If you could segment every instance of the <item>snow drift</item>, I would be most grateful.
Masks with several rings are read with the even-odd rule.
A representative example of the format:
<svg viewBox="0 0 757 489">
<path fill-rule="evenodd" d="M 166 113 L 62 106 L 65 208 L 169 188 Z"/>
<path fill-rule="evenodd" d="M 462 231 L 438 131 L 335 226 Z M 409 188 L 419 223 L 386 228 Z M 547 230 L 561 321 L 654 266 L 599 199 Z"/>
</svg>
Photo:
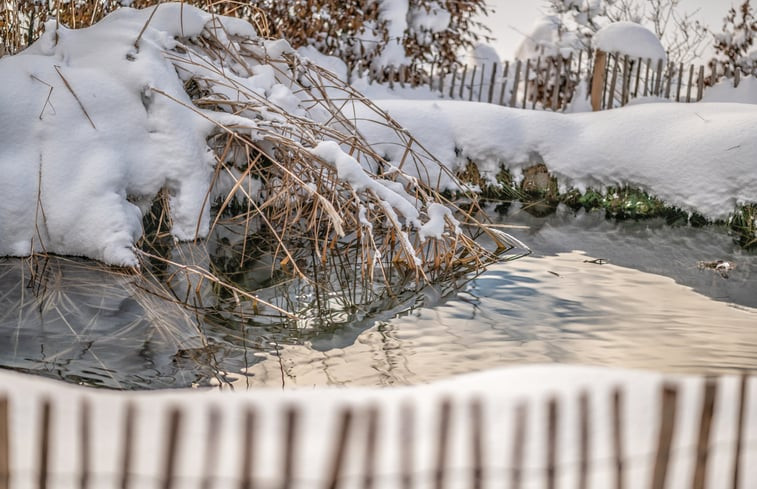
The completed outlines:
<svg viewBox="0 0 757 489">
<path fill-rule="evenodd" d="M 698 212 L 711 219 L 726 218 L 739 205 L 754 202 L 757 197 L 757 171 L 754 164 L 757 146 L 753 131 L 757 124 L 757 107 L 745 104 L 647 104 L 594 113 L 565 114 L 542 111 L 526 111 L 487 104 L 452 101 L 415 101 L 383 100 L 377 102 L 414 135 L 424 147 L 432 148 L 436 156 L 453 172 L 462 171 L 471 160 L 491 182 L 502 167 L 515 171 L 543 162 L 564 188 L 603 190 L 608 187 L 633 186 L 656 196 L 672 206 Z M 369 141 L 386 153 L 391 161 L 401 157 L 401 151 L 381 125 L 362 121 L 359 126 Z M 439 179 L 443 185 L 452 185 L 443 173 L 426 174 L 426 178 Z"/>
<path fill-rule="evenodd" d="M 246 202 L 241 221 L 258 220 L 254 225 L 244 225 L 237 242 L 267 226 L 269 241 L 284 246 L 285 263 L 295 263 L 295 252 L 288 249 L 282 233 L 297 246 L 317 243 L 319 262 L 339 243 L 341 253 L 350 248 L 365 265 L 363 277 L 381 276 L 382 267 L 407 266 L 418 275 L 458 265 L 450 257 L 462 251 L 482 258 L 487 252 L 465 236 L 451 212 L 443 215 L 433 205 L 442 201 L 436 190 L 384 161 L 341 114 L 331 95 L 350 100 L 390 126 L 385 114 L 331 74 L 298 55 L 285 40 L 262 41 L 250 25 L 237 19 L 215 16 L 192 7 L 171 3 L 143 10 L 121 8 L 90 28 L 74 30 L 48 23 L 44 36 L 22 53 L 0 59 L 0 77 L 8 82 L 0 97 L 3 109 L 0 133 L 0 256 L 23 256 L 43 252 L 90 257 L 112 265 L 135 266 L 139 263 L 135 242 L 143 235 L 142 221 L 160 191 L 165 191 L 169 217 L 167 225 L 176 241 L 204 238 L 234 202 Z M 396 124 L 390 132 L 406 146 L 407 162 L 419 163 L 410 139 Z M 220 210 L 212 220 L 211 206 L 220 202 Z M 425 162 L 438 167 L 440 163 L 429 156 Z M 399 247 L 401 259 L 394 258 L 393 247 Z M 305 276 L 297 265 L 294 274 Z"/>
</svg>

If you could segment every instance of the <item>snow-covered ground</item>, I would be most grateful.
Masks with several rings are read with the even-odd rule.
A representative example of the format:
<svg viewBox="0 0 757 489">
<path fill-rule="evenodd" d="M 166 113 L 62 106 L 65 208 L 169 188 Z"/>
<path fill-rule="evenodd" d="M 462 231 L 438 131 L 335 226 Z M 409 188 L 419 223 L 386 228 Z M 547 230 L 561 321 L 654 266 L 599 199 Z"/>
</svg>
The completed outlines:
<svg viewBox="0 0 757 489">
<path fill-rule="evenodd" d="M 451 400 L 449 446 L 445 463 L 447 488 L 470 487 L 471 471 L 475 464 L 473 401 L 480 401 L 480 459 L 487 488 L 501 486 L 512 478 L 513 443 L 519 423 L 516 408 L 525 405 L 522 487 L 544 487 L 547 472 L 548 400 L 557 400 L 555 461 L 558 486 L 570 486 L 578 480 L 580 431 L 579 394 L 585 392 L 588 397 L 589 487 L 614 487 L 612 391 L 621 389 L 622 455 L 626 487 L 648 487 L 657 446 L 661 391 L 664 384 L 678 388 L 677 412 L 666 489 L 690 487 L 696 457 L 704 382 L 702 378 L 666 376 L 647 372 L 564 366 L 530 366 L 473 374 L 419 387 L 380 389 L 308 389 L 289 391 L 266 389 L 243 392 L 184 392 L 120 393 L 91 390 L 8 372 L 0 372 L 0 387 L 10 395 L 10 447 L 15 489 L 31 488 L 39 462 L 41 401 L 53 400 L 50 457 L 51 487 L 76 487 L 80 455 L 80 411 L 82 400 L 89 403 L 91 482 L 93 488 L 110 487 L 120 474 L 123 440 L 123 417 L 128 403 L 135 407 L 132 470 L 133 482 L 144 488 L 159 487 L 166 464 L 165 451 L 169 409 L 178 408 L 184 413 L 180 424 L 175 472 L 181 475 L 181 487 L 199 487 L 204 474 L 218 476 L 216 487 L 238 487 L 246 412 L 254 410 L 253 442 L 251 472 L 264 487 L 278 487 L 285 470 L 285 421 L 289 408 L 299 413 L 294 435 L 293 465 L 290 473 L 296 488 L 320 486 L 329 478 L 344 408 L 354 410 L 342 471 L 342 487 L 361 487 L 365 467 L 368 409 L 378 408 L 376 448 L 373 460 L 375 487 L 398 488 L 404 462 L 411 466 L 416 488 L 432 487 L 439 446 L 440 405 L 445 400 Z M 726 376 L 717 382 L 707 475 L 708 487 L 722 487 L 719 482 L 731 480 L 738 418 L 739 378 Z M 741 459 L 741 488 L 757 485 L 757 378 L 748 381 Z M 212 408 L 218 413 L 217 444 L 208 451 L 208 416 Z M 408 406 L 415 416 L 411 427 L 401 423 L 401 414 Z"/>
<path fill-rule="evenodd" d="M 469 161 L 475 162 L 483 174 L 493 179 L 502 166 L 514 171 L 543 161 L 563 186 L 583 190 L 628 185 L 644 189 L 671 205 L 698 212 L 712 219 L 724 218 L 740 204 L 757 200 L 757 143 L 752 132 L 757 125 L 757 106 L 746 104 L 707 103 L 689 104 L 660 103 L 639 105 L 595 113 L 568 114 L 514 109 L 488 104 L 455 101 L 381 100 L 377 102 L 405 127 L 446 166 L 454 171 L 462 170 Z M 361 120 L 358 125 L 369 140 L 395 163 L 401 159 L 403 150 L 380 125 Z M 433 181 L 438 178 L 444 182 L 444 174 L 439 173 L 428 176 Z"/>
<path fill-rule="evenodd" d="M 216 34 L 254 37 L 254 28 L 238 20 L 214 18 L 191 7 L 163 4 L 139 38 L 150 12 L 122 9 L 91 28 L 72 31 L 51 22 L 45 35 L 22 54 L 0 58 L 0 75 L 10 81 L 0 95 L 4 118 L 0 128 L 0 196 L 0 255 L 24 256 L 35 250 L 80 255 L 119 265 L 137 264 L 131 247 L 141 234 L 141 217 L 159 188 L 166 187 L 171 197 L 172 234 L 181 241 L 206 235 L 209 223 L 208 194 L 215 160 L 204 139 L 222 123 L 253 128 L 260 114 L 276 122 L 276 116 L 264 111 L 242 118 L 194 108 L 182 85 L 187 71 L 213 80 L 213 89 L 231 100 L 260 96 L 297 116 L 305 114 L 299 98 L 277 79 L 271 65 L 254 65 L 251 76 L 233 75 L 241 69 L 231 60 L 220 81 L 220 70 L 196 53 L 183 54 L 175 38 L 198 36 L 206 25 L 217 25 Z M 478 165 L 484 175 L 491 177 L 503 166 L 514 170 L 543 161 L 565 187 L 581 189 L 628 185 L 640 188 L 670 204 L 714 218 L 725 218 L 737 205 L 757 201 L 757 145 L 750 132 L 757 122 L 757 108 L 753 105 L 713 103 L 687 104 L 647 104 L 604 112 L 571 115 L 509 109 L 485 104 L 433 100 L 429 90 L 389 91 L 357 81 L 355 86 L 362 87 L 432 154 L 425 168 L 401 168 L 431 183 L 455 187 L 438 162 L 456 173 L 470 160 Z M 381 121 L 374 125 L 374 110 L 355 102 L 344 109 L 371 143 L 394 165 L 401 167 L 406 145 Z M 408 221 L 419 223 L 416 210 L 408 211 L 406 199 L 382 184 L 382 198 Z M 716 86 L 705 100 L 735 100 L 751 96 L 753 82 L 745 80 L 738 93 Z M 647 37 L 651 33 L 622 24 L 597 41 L 615 46 L 626 32 Z M 339 62 L 306 49 L 300 53 L 344 76 L 346 72 Z M 289 51 L 285 42 L 268 45 L 271 54 Z M 643 47 L 649 52 L 653 47 L 647 38 Z M 343 176 L 353 183 L 367 179 Z M 176 59 L 184 64 L 177 74 Z M 363 160 L 367 170 L 376 170 Z"/>
</svg>

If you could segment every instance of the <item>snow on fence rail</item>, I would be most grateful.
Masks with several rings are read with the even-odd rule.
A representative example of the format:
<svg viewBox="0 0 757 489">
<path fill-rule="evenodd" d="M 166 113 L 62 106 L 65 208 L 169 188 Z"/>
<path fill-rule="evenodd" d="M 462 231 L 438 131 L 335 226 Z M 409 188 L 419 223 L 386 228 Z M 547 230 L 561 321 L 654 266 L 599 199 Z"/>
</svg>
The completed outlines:
<svg viewBox="0 0 757 489">
<path fill-rule="evenodd" d="M 149 395 L 132 402 L 128 396 L 88 392 L 67 403 L 49 393 L 38 405 L 19 408 L 19 392 L 0 399 L 0 489 L 23 488 L 158 487 L 165 489 L 177 487 L 363 488 L 460 487 L 482 489 L 488 487 L 555 487 L 560 486 L 622 488 L 712 487 L 734 489 L 754 487 L 755 470 L 746 470 L 753 451 L 757 408 L 752 390 L 756 379 L 744 375 L 729 379 L 703 378 L 692 397 L 691 385 L 664 381 L 642 414 L 630 409 L 640 407 L 622 387 L 610 388 L 608 396 L 597 398 L 584 391 L 569 399 L 547 396 L 539 407 L 515 400 L 510 409 L 488 404 L 486 398 L 442 395 L 419 409 L 420 401 L 400 403 L 389 433 L 384 424 L 391 405 L 366 402 L 328 403 L 316 423 L 326 436 L 308 440 L 301 432 L 311 430 L 314 420 L 305 416 L 314 406 L 291 397 L 284 403 L 263 396 L 262 402 L 235 402 L 231 397 L 215 398 L 216 404 L 188 402 L 187 394 L 174 394 L 170 402 L 158 402 Z M 36 456 L 36 466 L 21 474 L 11 472 L 11 463 L 16 456 Z M 511 427 L 501 453 L 491 453 L 489 443 L 503 425 Z M 194 476 L 183 474 L 180 453 L 198 455 Z M 656 433 L 642 452 L 631 450 L 643 430 Z M 154 461 L 155 475 L 140 473 L 136 462 L 139 457 Z M 235 448 L 232 470 L 220 454 L 223 444 L 230 442 Z M 107 411 L 108 431 L 97 425 L 96 411 Z M 598 443 L 594 431 L 604 427 L 610 440 Z M 376 463 L 380 453 L 391 453 L 390 465 Z M 21 450 L 12 435 L 21 431 L 26 440 Z M 113 458 L 104 470 L 94 465 L 107 457 Z M 70 457 L 78 462 L 56 463 L 55 456 Z M 605 484 L 596 484 L 596 471 L 604 472 Z M 721 431 L 728 426 L 728 443 L 724 445 Z M 103 407 L 106 396 L 120 403 Z M 36 426 L 27 425 L 32 412 L 37 418 Z M 423 460 L 417 455 L 420 444 L 426 447 Z M 306 465 L 310 472 L 303 478 L 299 465 Z M 60 440 L 64 423 L 70 438 Z M 104 437 L 116 451 L 107 452 Z M 569 444 L 563 438 L 567 429 L 571 434 Z M 12 426 L 11 422 L 21 423 L 24 429 Z M 259 463 L 267 453 L 268 464 Z M 645 470 L 639 471 L 640 456 Z M 232 424 L 232 432 L 221 429 Z"/>
<path fill-rule="evenodd" d="M 566 58 L 548 56 L 525 60 L 506 61 L 501 63 L 455 66 L 450 73 L 436 74 L 423 78 L 413 74 L 409 66 L 389 66 L 385 70 L 369 74 L 370 80 L 395 85 L 416 87 L 423 84 L 446 98 L 490 103 L 510 107 L 564 111 L 576 97 L 583 81 L 586 91 L 580 95 L 590 97 L 593 111 L 624 106 L 634 99 L 644 97 L 654 97 L 679 102 L 695 102 L 702 99 L 705 89 L 724 79 L 729 79 L 737 87 L 743 74 L 741 69 L 733 70 L 727 65 L 712 63 L 705 65 L 667 63 L 597 51 L 596 55 L 587 62 L 583 52 Z M 757 76 L 757 61 L 751 68 L 744 71 L 747 75 Z"/>
</svg>

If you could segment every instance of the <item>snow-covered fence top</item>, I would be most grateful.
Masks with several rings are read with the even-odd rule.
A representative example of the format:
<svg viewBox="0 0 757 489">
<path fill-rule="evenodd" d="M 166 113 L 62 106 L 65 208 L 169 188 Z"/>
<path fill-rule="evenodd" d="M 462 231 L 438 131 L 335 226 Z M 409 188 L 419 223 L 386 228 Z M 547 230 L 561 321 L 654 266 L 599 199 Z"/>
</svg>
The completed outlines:
<svg viewBox="0 0 757 489">
<path fill-rule="evenodd" d="M 694 102 L 702 100 L 706 89 L 724 79 L 738 88 L 743 76 L 741 71 L 732 72 L 727 66 L 666 63 L 661 59 L 643 58 L 611 52 L 588 58 L 583 51 L 565 58 L 561 56 L 548 56 L 531 59 L 458 66 L 448 73 L 439 74 L 432 71 L 430 76 L 422 77 L 415 73 L 407 66 L 389 66 L 384 71 L 367 74 L 371 80 L 401 87 L 416 87 L 424 84 L 444 98 L 484 102 L 510 107 L 562 111 L 592 110 L 590 102 L 592 94 L 600 105 L 593 110 L 601 110 L 624 106 L 636 99 L 650 97 L 678 102 Z M 757 62 L 748 71 L 751 76 L 757 75 Z"/>
<path fill-rule="evenodd" d="M 672 489 L 677 488 L 748 488 L 757 485 L 757 378 L 728 376 L 717 379 L 694 377 L 671 377 L 653 373 L 566 366 L 531 366 L 484 372 L 425 386 L 385 389 L 327 389 L 294 391 L 117 393 L 80 388 L 9 372 L 0 372 L 0 488 L 237 488 L 490 488 L 571 487 Z"/>
</svg>

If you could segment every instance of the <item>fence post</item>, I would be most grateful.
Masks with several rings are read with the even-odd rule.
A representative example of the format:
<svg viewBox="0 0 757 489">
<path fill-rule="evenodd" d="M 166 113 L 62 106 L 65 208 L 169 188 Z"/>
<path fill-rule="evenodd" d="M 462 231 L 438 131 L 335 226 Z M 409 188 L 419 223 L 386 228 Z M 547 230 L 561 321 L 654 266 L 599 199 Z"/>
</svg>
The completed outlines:
<svg viewBox="0 0 757 489">
<path fill-rule="evenodd" d="M 492 103 L 493 99 L 493 96 L 494 86 L 496 82 L 496 77 L 498 64 L 496 63 L 497 62 L 493 63 L 491 76 L 488 95 L 488 103 Z"/>
<path fill-rule="evenodd" d="M 511 95 L 509 106 L 514 107 L 517 101 L 517 93 L 520 76 L 521 64 L 522 64 L 521 60 L 517 60 L 515 70 L 515 77 Z"/>
<path fill-rule="evenodd" d="M 650 489 L 665 489 L 665 485 L 675 423 L 677 400 L 677 389 L 669 385 L 665 385 L 662 390 L 662 396 L 659 431 L 658 438 L 658 445 Z"/>
<path fill-rule="evenodd" d="M 470 86 L 469 96 L 468 100 L 471 101 L 473 100 L 473 94 L 476 75 L 478 65 L 474 65 L 471 77 Z"/>
<path fill-rule="evenodd" d="M 593 111 L 598 111 L 602 109 L 602 93 L 605 81 L 605 67 L 607 60 L 607 53 L 601 50 L 596 50 L 592 79 L 591 92 L 591 103 Z"/>
<path fill-rule="evenodd" d="M 698 88 L 697 101 L 698 101 L 702 100 L 704 88 L 704 77 L 705 79 L 704 70 L 704 65 L 700 65 L 698 80 Z"/>
<path fill-rule="evenodd" d="M 528 89 L 530 70 L 530 64 L 531 66 L 530 59 L 526 61 L 526 66 L 524 76 L 523 84 L 524 88 L 524 92 L 522 104 L 522 108 L 525 109 L 526 107 L 528 93 Z"/>
<path fill-rule="evenodd" d="M 504 97 L 507 85 L 508 78 L 509 72 L 509 61 L 506 61 L 503 70 L 503 77 L 501 86 L 500 95 L 499 105 L 504 105 Z"/>
<path fill-rule="evenodd" d="M 453 65 L 451 84 L 450 83 L 449 97 L 450 99 L 454 99 L 455 82 L 456 81 L 457 71 L 457 65 L 455 65 L 454 67 Z"/>
<path fill-rule="evenodd" d="M 617 79 L 619 68 L 619 54 L 617 53 L 611 57 L 614 61 L 610 86 L 608 92 L 608 96 L 607 101 L 605 107 L 607 109 L 612 109 L 614 105 L 615 92 Z"/>
<path fill-rule="evenodd" d="M 715 407 L 715 401 L 717 389 L 717 384 L 715 379 L 708 379 L 705 384 L 703 400 L 700 421 L 700 426 L 697 447 L 696 462 L 692 489 L 704 489 L 705 487 L 707 464 L 709 456 L 709 442 Z"/>
</svg>

